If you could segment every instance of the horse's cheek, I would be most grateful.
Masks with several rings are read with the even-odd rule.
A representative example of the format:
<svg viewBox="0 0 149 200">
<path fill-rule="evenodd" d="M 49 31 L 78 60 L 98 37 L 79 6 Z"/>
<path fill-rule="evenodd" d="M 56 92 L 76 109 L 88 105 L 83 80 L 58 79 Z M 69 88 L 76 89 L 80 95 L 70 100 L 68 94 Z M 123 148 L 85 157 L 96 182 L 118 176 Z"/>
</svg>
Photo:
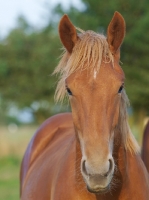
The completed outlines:
<svg viewBox="0 0 149 200">
<path fill-rule="evenodd" d="M 82 111 L 81 113 L 78 105 L 75 101 L 72 101 L 71 104 L 72 113 L 73 121 L 74 124 L 77 129 L 81 130 L 81 126 L 82 116 Z"/>
</svg>

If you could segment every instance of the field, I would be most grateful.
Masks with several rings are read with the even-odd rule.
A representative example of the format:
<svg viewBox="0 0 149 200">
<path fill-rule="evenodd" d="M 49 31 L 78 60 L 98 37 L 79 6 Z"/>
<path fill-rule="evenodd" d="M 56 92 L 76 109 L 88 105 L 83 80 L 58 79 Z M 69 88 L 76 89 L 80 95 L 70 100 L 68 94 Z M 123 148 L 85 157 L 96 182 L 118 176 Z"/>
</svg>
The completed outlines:
<svg viewBox="0 0 149 200">
<path fill-rule="evenodd" d="M 19 200 L 19 177 L 20 165 L 22 157 L 29 141 L 33 134 L 37 128 L 37 127 L 30 126 L 24 127 L 16 127 L 12 123 L 12 127 L 0 127 L 0 200 Z"/>
<path fill-rule="evenodd" d="M 0 127 L 0 200 L 19 200 L 19 178 L 20 164 L 24 153 L 28 143 L 33 134 L 37 128 L 36 126 L 23 126 L 17 127 L 13 124 L 12 124 L 8 126 L 3 127 L 5 126 Z M 143 128 L 142 124 L 138 124 L 138 126 L 133 126 L 134 122 L 136 124 L 133 119 L 130 118 L 130 120 L 131 128 L 136 138 L 139 142 L 141 145 L 142 134 L 138 134 L 142 132 Z"/>
<path fill-rule="evenodd" d="M 19 199 L 19 190 L 18 192 L 19 185 L 19 181 L 18 181 L 19 176 L 18 172 L 19 172 L 20 159 L 19 159 L 15 157 L 7 156 L 9 157 L 1 158 L 0 161 L 0 195 L 0 199 L 3 200 L 15 200 Z"/>
</svg>

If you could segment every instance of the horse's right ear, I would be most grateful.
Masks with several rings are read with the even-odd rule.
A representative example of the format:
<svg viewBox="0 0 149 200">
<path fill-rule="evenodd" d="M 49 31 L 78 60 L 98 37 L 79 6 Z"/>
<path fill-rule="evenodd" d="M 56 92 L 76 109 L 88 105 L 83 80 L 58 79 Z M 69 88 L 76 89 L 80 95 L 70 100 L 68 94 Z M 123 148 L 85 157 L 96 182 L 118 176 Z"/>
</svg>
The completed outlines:
<svg viewBox="0 0 149 200">
<path fill-rule="evenodd" d="M 66 14 L 61 18 L 59 25 L 59 33 L 61 41 L 66 49 L 67 49 L 68 52 L 71 53 L 74 46 L 78 38 L 76 30 L 74 26 L 71 22 Z"/>
<path fill-rule="evenodd" d="M 118 51 L 122 43 L 125 36 L 125 31 L 126 27 L 124 18 L 122 16 L 119 12 L 115 12 L 113 17 L 108 27 L 107 32 L 107 39 L 111 52 L 114 54 Z"/>
</svg>

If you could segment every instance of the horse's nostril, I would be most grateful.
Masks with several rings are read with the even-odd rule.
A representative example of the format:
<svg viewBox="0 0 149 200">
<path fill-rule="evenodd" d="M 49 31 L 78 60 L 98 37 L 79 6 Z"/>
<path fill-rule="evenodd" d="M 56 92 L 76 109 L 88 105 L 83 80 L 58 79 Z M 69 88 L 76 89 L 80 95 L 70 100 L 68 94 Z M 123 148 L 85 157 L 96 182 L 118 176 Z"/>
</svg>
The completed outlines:
<svg viewBox="0 0 149 200">
<path fill-rule="evenodd" d="M 103 175 L 103 176 L 107 177 L 110 173 L 111 172 L 113 167 L 113 163 L 111 159 L 109 159 L 109 168 L 108 172 Z"/>
<path fill-rule="evenodd" d="M 85 161 L 86 163 L 85 159 L 82 164 L 82 170 L 85 175 L 88 175 L 86 170 Z"/>
<path fill-rule="evenodd" d="M 113 167 L 113 163 L 111 159 L 109 159 L 109 164 L 110 162 L 109 167 L 109 171 L 110 173 Z"/>
</svg>

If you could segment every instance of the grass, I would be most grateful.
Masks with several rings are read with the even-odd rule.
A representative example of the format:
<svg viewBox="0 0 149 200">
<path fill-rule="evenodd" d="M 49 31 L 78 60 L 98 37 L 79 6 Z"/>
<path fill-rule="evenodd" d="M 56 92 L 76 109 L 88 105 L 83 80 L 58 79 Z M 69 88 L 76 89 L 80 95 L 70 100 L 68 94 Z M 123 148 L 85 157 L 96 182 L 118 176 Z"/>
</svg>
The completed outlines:
<svg viewBox="0 0 149 200">
<path fill-rule="evenodd" d="M 0 194 L 0 199 L 3 200 L 19 200 L 19 175 L 20 161 L 22 161 L 18 158 L 13 156 L 7 156 L 5 157 L 0 159 Z"/>
<path fill-rule="evenodd" d="M 8 125 L 10 126 L 6 127 L 8 126 L 4 126 L 0 127 L 0 157 L 3 156 L 7 156 L 11 154 L 11 155 L 22 156 L 24 153 L 28 143 L 29 143 L 30 139 L 37 128 L 38 127 L 32 126 L 24 126 L 18 127 L 14 129 L 13 128 L 11 129 L 9 128 L 14 126 L 12 125 L 14 124 L 10 124 L 13 126 Z"/>
<path fill-rule="evenodd" d="M 10 127 L 2 126 L 4 127 L 0 127 L 0 200 L 19 200 L 19 180 L 20 166 L 23 155 L 28 144 L 33 134 L 37 128 L 38 127 L 29 126 L 17 127 L 17 130 L 15 126 L 15 132 L 14 130 L 10 130 Z"/>
</svg>

